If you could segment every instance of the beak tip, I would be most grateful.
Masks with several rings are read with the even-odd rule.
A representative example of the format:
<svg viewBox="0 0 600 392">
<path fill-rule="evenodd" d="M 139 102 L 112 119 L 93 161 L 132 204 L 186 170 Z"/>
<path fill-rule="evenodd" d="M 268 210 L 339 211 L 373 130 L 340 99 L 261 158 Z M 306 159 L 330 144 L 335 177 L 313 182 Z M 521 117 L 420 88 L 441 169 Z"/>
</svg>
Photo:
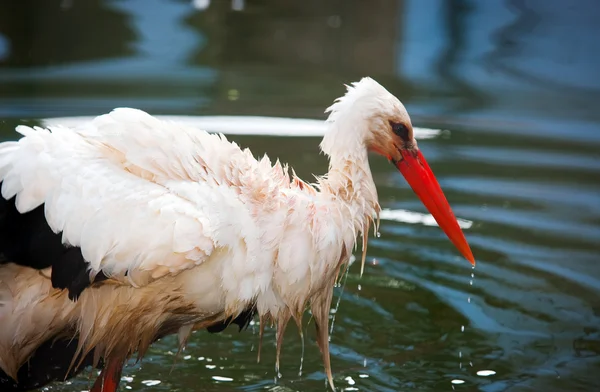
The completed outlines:
<svg viewBox="0 0 600 392">
<path fill-rule="evenodd" d="M 476 262 L 474 257 L 470 249 L 468 249 L 467 252 L 463 253 L 463 255 L 467 261 L 469 261 L 472 266 L 474 267 L 476 266 Z"/>
</svg>

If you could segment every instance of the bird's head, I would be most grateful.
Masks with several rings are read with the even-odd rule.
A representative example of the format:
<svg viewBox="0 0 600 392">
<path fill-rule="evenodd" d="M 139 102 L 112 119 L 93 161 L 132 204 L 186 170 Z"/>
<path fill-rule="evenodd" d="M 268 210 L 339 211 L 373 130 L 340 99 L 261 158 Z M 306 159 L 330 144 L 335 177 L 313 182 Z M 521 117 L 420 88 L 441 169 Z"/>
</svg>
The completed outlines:
<svg viewBox="0 0 600 392">
<path fill-rule="evenodd" d="M 475 261 L 469 246 L 437 180 L 420 150 L 414 137 L 411 120 L 403 104 L 382 86 L 371 78 L 364 78 L 348 87 L 347 93 L 326 110 L 330 112 L 328 120 L 329 128 L 321 144 L 322 150 L 331 157 L 338 156 L 351 157 L 352 151 L 369 150 L 385 157 L 401 172 L 411 187 L 448 237 L 466 259 L 474 265 Z"/>
</svg>

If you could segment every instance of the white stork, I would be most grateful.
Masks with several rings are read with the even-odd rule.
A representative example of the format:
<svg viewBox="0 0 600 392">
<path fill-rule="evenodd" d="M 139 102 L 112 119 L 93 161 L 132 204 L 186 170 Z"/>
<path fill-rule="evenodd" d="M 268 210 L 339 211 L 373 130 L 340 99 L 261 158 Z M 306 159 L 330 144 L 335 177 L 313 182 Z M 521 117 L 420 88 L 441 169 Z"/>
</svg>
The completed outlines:
<svg viewBox="0 0 600 392">
<path fill-rule="evenodd" d="M 89 364 L 103 368 L 91 391 L 115 392 L 124 361 L 137 352 L 140 359 L 153 341 L 167 334 L 177 333 L 182 346 L 193 329 L 204 328 L 217 332 L 232 322 L 244 327 L 257 312 L 262 330 L 267 322 L 277 325 L 277 364 L 285 326 L 291 318 L 300 326 L 305 309 L 310 306 L 328 380 L 333 390 L 328 344 L 328 317 L 335 280 L 348 263 L 359 234 L 363 235 L 363 267 L 368 231 L 380 211 L 367 153 L 374 150 L 396 166 L 463 256 L 474 265 L 474 257 L 438 183 L 415 142 L 410 118 L 401 102 L 373 79 L 365 78 L 349 87 L 347 93 L 328 108 L 328 129 L 319 147 L 329 158 L 329 172 L 311 185 L 288 173 L 287 167 L 266 157 L 259 160 L 222 136 L 159 120 L 142 111 L 122 107 L 73 129 L 57 126 L 47 129 L 19 126 L 20 141 L 0 143 L 0 252 L 0 391 L 23 390 L 71 376 Z"/>
</svg>

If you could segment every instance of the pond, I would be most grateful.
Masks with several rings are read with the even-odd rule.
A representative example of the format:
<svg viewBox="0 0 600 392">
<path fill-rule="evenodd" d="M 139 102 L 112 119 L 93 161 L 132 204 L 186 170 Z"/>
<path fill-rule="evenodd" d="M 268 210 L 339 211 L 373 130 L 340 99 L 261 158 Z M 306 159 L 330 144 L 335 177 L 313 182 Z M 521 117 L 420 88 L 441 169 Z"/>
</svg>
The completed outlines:
<svg viewBox="0 0 600 392">
<path fill-rule="evenodd" d="M 405 103 L 417 127 L 423 128 L 419 144 L 462 224 L 478 263 L 474 271 L 439 230 L 399 173 L 383 159 L 373 156 L 371 163 L 382 207 L 386 209 L 379 236 L 371 238 L 364 276 L 354 264 L 343 287 L 335 288 L 335 324 L 331 340 L 332 364 L 337 388 L 348 391 L 453 390 L 509 391 L 596 390 L 600 387 L 600 100 L 600 5 L 592 0 L 569 3 L 536 0 L 482 2 L 430 0 L 381 1 L 167 0 L 100 1 L 50 0 L 38 2 L 3 2 L 0 6 L 0 130 L 3 140 L 14 139 L 16 124 L 48 124 L 56 117 L 95 116 L 121 106 L 137 107 L 156 115 L 170 115 L 225 134 L 260 157 L 264 153 L 288 163 L 305 179 L 325 172 L 328 164 L 318 149 L 324 109 L 345 91 L 343 85 L 367 75 L 375 78 Z M 323 391 L 327 389 L 312 324 L 307 326 L 304 349 L 294 325 L 287 330 L 282 356 L 281 379 L 274 370 L 274 329 L 267 329 L 261 362 L 257 364 L 258 328 L 255 324 L 239 334 L 233 326 L 219 334 L 196 332 L 186 350 L 177 357 L 176 339 L 170 336 L 154 344 L 141 364 L 132 363 L 125 369 L 121 390 L 168 391 Z M 88 370 L 75 379 L 44 388 L 57 392 L 89 390 L 96 373 Z"/>
</svg>

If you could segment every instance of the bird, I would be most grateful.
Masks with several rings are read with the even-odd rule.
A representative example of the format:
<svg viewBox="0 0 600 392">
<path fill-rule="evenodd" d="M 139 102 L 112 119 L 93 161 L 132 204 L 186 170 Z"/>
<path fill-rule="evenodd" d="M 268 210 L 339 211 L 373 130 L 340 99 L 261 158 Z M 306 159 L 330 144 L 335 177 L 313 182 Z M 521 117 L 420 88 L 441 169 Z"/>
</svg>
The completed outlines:
<svg viewBox="0 0 600 392">
<path fill-rule="evenodd" d="M 135 355 L 141 360 L 151 344 L 165 335 L 176 334 L 183 349 L 192 331 L 202 329 L 217 333 L 233 323 L 244 329 L 255 316 L 259 319 L 261 343 L 265 325 L 276 326 L 276 364 L 278 368 L 283 333 L 291 319 L 301 329 L 303 314 L 310 309 L 327 381 L 334 391 L 328 340 L 328 318 L 335 282 L 348 267 L 354 251 L 362 244 L 361 275 L 364 269 L 369 232 L 378 230 L 380 206 L 368 159 L 371 152 L 384 157 L 397 168 L 462 256 L 474 265 L 475 258 L 443 192 L 414 137 L 411 119 L 400 100 L 372 78 L 366 77 L 346 86 L 346 92 L 327 109 L 326 131 L 319 148 L 328 159 L 328 172 L 311 182 L 301 180 L 290 167 L 266 156 L 258 158 L 221 134 L 210 133 L 175 122 L 162 121 L 139 109 L 119 108 L 77 126 L 16 127 L 20 140 L 0 142 L 0 389 L 4 391 L 35 389 L 50 382 L 65 380 L 90 365 L 102 370 L 90 390 L 94 392 L 116 392 L 124 363 Z"/>
</svg>

